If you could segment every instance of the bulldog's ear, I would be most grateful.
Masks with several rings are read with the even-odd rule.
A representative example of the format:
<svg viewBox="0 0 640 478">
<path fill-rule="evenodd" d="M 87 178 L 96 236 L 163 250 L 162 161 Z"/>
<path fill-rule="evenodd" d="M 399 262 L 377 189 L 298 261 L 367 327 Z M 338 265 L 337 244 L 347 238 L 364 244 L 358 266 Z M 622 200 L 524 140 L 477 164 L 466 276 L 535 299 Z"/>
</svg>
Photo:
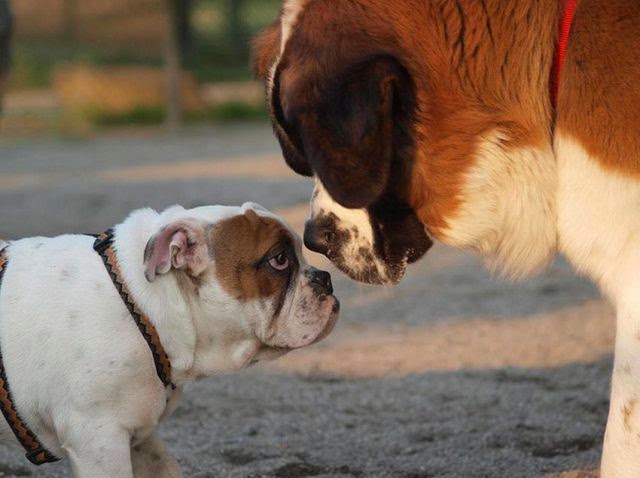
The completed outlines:
<svg viewBox="0 0 640 478">
<path fill-rule="evenodd" d="M 281 25 L 279 20 L 262 30 L 252 42 L 252 58 L 253 70 L 256 77 L 264 80 L 269 72 L 269 70 L 275 61 L 280 50 L 281 32 Z"/>
<path fill-rule="evenodd" d="M 384 192 L 388 183 L 394 151 L 394 127 L 396 110 L 404 103 L 399 97 L 412 91 L 407 73 L 395 59 L 386 56 L 372 59 L 349 70 L 323 91 L 316 108 L 300 113 L 299 131 L 301 136 L 304 153 L 312 168 L 334 200 L 348 208 L 365 208 L 375 202 Z"/>
<path fill-rule="evenodd" d="M 145 248 L 144 256 L 145 276 L 149 282 L 153 282 L 157 275 L 165 274 L 174 269 L 181 269 L 193 276 L 198 276 L 208 268 L 209 256 L 209 250 L 206 235 L 205 227 L 201 222 L 194 220 L 180 220 L 164 227 L 149 240 Z"/>
</svg>

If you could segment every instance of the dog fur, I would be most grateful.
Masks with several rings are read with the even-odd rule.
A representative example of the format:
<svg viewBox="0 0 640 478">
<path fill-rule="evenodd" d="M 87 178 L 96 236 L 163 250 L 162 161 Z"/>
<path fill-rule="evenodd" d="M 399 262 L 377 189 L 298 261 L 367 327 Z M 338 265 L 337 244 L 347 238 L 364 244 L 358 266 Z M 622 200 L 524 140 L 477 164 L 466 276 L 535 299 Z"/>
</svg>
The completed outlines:
<svg viewBox="0 0 640 478">
<path fill-rule="evenodd" d="M 147 209 L 137 211 L 115 229 L 114 247 L 123 277 L 135 301 L 155 327 L 172 365 L 172 380 L 178 389 L 165 388 L 158 376 L 148 346 L 107 273 L 100 256 L 93 249 L 93 237 L 71 234 L 54 238 L 34 237 L 5 243 L 8 262 L 0 291 L 0 346 L 15 406 L 23 420 L 54 455 L 70 459 L 75 476 L 85 478 L 182 477 L 178 464 L 154 434 L 158 422 L 173 412 L 184 385 L 199 378 L 240 369 L 257 361 L 278 357 L 293 349 L 319 341 L 329 333 L 337 320 L 338 308 L 327 273 L 307 266 L 301 252 L 301 240 L 282 220 L 257 205 L 248 203 L 241 207 L 210 206 L 186 210 L 177 206 L 160 213 Z M 11 443 L 17 443 L 4 419 L 0 420 L 0 437 Z"/>
<path fill-rule="evenodd" d="M 352 278 L 373 283 L 397 283 L 408 264 L 426 252 L 424 236 L 413 226 L 402 230 L 404 254 L 399 252 L 393 232 L 376 214 L 410 210 L 429 236 L 456 247 L 481 252 L 490 266 L 512 277 L 525 277 L 543 268 L 560 250 L 578 271 L 593 279 L 617 307 L 618 321 L 611 404 L 602 463 L 602 478 L 640 476 L 640 408 L 635 407 L 640 392 L 640 203 L 640 3 L 630 0 L 578 0 L 555 110 L 551 103 L 549 84 L 563 2 L 556 0 L 482 0 L 474 3 L 455 0 L 285 0 L 282 19 L 257 38 L 254 48 L 257 74 L 264 78 L 276 133 L 289 166 L 301 174 L 316 175 L 318 198 L 312 200 L 312 213 L 305 239 L 309 247 L 324 253 Z M 362 246 L 362 232 L 374 239 L 368 247 Z M 363 259 L 373 257 L 367 272 L 363 274 Z"/>
</svg>

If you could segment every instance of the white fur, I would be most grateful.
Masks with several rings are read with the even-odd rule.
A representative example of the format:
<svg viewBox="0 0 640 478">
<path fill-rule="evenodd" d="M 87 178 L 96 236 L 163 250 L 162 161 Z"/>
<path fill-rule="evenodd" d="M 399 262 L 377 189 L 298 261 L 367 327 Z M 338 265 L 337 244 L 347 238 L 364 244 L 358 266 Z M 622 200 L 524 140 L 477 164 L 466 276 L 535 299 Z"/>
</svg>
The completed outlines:
<svg viewBox="0 0 640 478">
<path fill-rule="evenodd" d="M 0 291 L 0 345 L 16 409 L 46 447 L 57 456 L 69 458 L 76 477 L 142 477 L 165 478 L 182 476 L 177 464 L 153 435 L 157 423 L 174 410 L 182 385 L 200 377 L 240 369 L 259 359 L 281 356 L 284 347 L 304 346 L 325 336 L 337 318 L 335 298 L 313 295 L 298 237 L 295 246 L 300 265 L 282 312 L 274 319 L 269 299 L 239 302 L 226 293 L 215 278 L 215 261 L 211 262 L 198 294 L 189 294 L 179 287 L 176 275 L 170 272 L 149 283 L 144 276 L 144 249 L 151 236 L 174 221 L 197 218 L 206 228 L 251 208 L 264 217 L 277 217 L 257 205 L 247 204 L 242 207 L 205 207 L 188 210 L 176 206 L 159 214 L 149 209 L 139 210 L 115 228 L 115 247 L 123 276 L 137 305 L 142 308 L 155 326 L 172 365 L 172 379 L 179 389 L 173 392 L 165 388 L 158 377 L 147 345 L 110 279 L 98 254 L 92 249 L 93 237 L 72 235 L 49 238 L 36 237 L 10 242 L 7 252 L 9 262 Z M 4 419 L 0 417 L 0 439 L 17 444 Z M 263 333 L 273 328 L 274 346 Z"/>
<path fill-rule="evenodd" d="M 500 270 L 506 275 L 513 278 L 525 277 L 543 268 L 554 257 L 556 246 L 556 214 L 555 207 L 556 175 L 555 160 L 551 148 L 541 150 L 529 147 L 514 150 L 505 148 L 502 134 L 496 132 L 483 139 L 476 155 L 478 160 L 466 177 L 463 190 L 460 195 L 463 203 L 456 217 L 449 221 L 449 227 L 438 236 L 444 243 L 456 247 L 475 250 L 481 253 L 491 270 Z"/>
<path fill-rule="evenodd" d="M 569 257 L 578 269 L 603 286 L 609 295 L 615 296 L 620 284 L 617 276 L 620 265 L 628 251 L 640 246 L 637 242 L 640 226 L 640 213 L 640 183 L 636 180 L 614 172 L 605 171 L 579 144 L 570 138 L 560 136 L 555 144 L 558 152 L 559 184 L 558 195 L 560 250 Z"/>
<path fill-rule="evenodd" d="M 605 438 L 601 478 L 640 477 L 640 181 L 618 173 L 606 171 L 572 138 L 558 134 L 555 146 L 558 157 L 559 184 L 558 193 L 558 215 L 559 247 L 577 269 L 591 277 L 612 300 L 617 310 L 617 323 L 614 368 L 612 382 L 610 409 Z"/>
<path fill-rule="evenodd" d="M 334 213 L 340 220 L 341 226 L 346 229 L 357 228 L 359 232 L 359 237 L 350 248 L 355 252 L 358 247 L 372 247 L 373 241 L 373 232 L 370 221 L 368 212 L 364 209 L 349 209 L 342 206 L 333 200 L 320 181 L 317 177 L 315 180 L 315 187 L 310 207 L 310 220 L 317 220 L 319 216 Z M 345 254 L 349 255 L 349 251 Z"/>
<path fill-rule="evenodd" d="M 288 41 L 294 26 L 300 14 L 303 10 L 309 0 L 286 0 L 284 3 L 281 18 L 281 47 L 280 54 L 282 54 Z"/>
<path fill-rule="evenodd" d="M 364 273 L 365 268 L 374 266 L 381 282 L 386 283 L 389 279 L 388 268 L 386 264 L 376 253 L 374 249 L 374 234 L 369 214 L 366 209 L 348 209 L 333 200 L 318 178 L 316 178 L 314 191 L 311 202 L 309 220 L 316 221 L 325 216 L 333 214 L 339 219 L 337 227 L 350 233 L 350 240 L 346 243 L 341 245 L 340 250 L 330 250 L 326 255 L 330 257 L 338 257 L 342 259 L 341 268 L 353 277 L 358 278 Z M 364 260 L 360 252 L 363 249 L 369 251 L 373 257 L 373 263 Z M 357 236 L 352 232 L 357 230 Z"/>
</svg>

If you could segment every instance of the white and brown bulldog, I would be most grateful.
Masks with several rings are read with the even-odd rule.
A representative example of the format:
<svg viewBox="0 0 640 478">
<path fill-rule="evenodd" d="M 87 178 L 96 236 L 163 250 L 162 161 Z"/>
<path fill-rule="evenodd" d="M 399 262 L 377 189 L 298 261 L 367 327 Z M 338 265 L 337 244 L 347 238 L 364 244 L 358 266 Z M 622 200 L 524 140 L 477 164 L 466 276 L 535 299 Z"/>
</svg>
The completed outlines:
<svg viewBox="0 0 640 478">
<path fill-rule="evenodd" d="M 0 244 L 2 277 L 0 288 L 0 405 L 7 420 L 0 417 L 2 437 L 15 441 L 12 430 L 35 463 L 67 456 L 77 477 L 181 477 L 179 466 L 153 434 L 158 422 L 173 411 L 183 385 L 199 378 L 241 369 L 257 361 L 273 358 L 323 339 L 335 327 L 339 306 L 328 273 L 308 266 L 301 255 L 301 240 L 282 220 L 255 204 L 238 207 L 211 206 L 186 210 L 177 206 L 160 213 L 149 209 L 137 210 L 111 232 L 95 240 L 91 236 L 69 235 L 53 238 L 34 237 Z"/>
<path fill-rule="evenodd" d="M 640 476 L 640 3 L 636 0 L 300 0 L 286 0 L 279 21 L 255 40 L 256 71 L 265 81 L 274 127 L 286 160 L 296 172 L 317 178 L 305 237 L 308 247 L 324 254 L 353 279 L 371 283 L 397 283 L 408 265 L 427 252 L 433 238 L 452 246 L 481 252 L 490 266 L 511 277 L 524 277 L 544 268 L 559 250 L 576 268 L 594 280 L 618 308 L 618 324 L 611 401 L 602 466 L 602 478 Z"/>
</svg>

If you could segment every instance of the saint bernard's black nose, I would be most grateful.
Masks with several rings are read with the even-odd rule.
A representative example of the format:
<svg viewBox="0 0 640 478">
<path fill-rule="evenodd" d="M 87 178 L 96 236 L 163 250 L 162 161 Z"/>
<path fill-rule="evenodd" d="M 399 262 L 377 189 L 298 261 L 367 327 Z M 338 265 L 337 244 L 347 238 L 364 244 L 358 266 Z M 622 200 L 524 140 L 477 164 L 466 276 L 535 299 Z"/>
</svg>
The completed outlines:
<svg viewBox="0 0 640 478">
<path fill-rule="evenodd" d="M 330 274 L 328 272 L 311 267 L 307 273 L 310 280 L 312 286 L 317 292 L 322 294 L 329 295 L 333 293 L 332 283 Z"/>
<path fill-rule="evenodd" d="M 330 248 L 330 244 L 335 232 L 335 227 L 328 224 L 319 224 L 310 220 L 305 223 L 304 238 L 304 243 L 307 248 L 312 251 L 325 255 L 327 254 Z"/>
</svg>

